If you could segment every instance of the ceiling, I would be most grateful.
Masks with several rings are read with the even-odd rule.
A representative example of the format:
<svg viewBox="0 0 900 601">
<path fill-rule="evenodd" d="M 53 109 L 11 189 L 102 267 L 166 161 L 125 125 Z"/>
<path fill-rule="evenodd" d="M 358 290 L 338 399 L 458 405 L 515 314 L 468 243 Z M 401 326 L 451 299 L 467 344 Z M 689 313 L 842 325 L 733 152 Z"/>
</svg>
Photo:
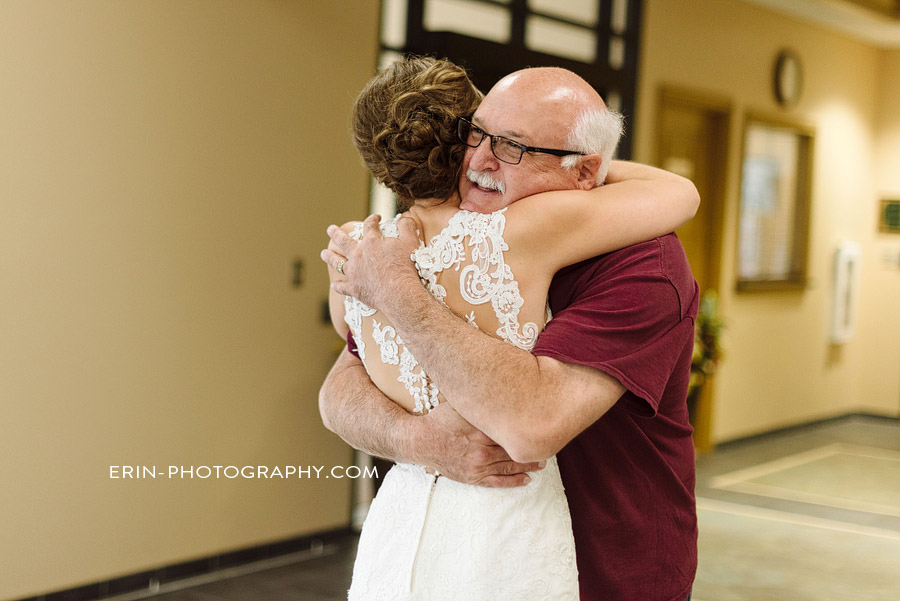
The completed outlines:
<svg viewBox="0 0 900 601">
<path fill-rule="evenodd" d="M 900 48 L 900 0 L 744 0 L 781 13 L 813 23 L 878 46 L 888 48 Z"/>
</svg>

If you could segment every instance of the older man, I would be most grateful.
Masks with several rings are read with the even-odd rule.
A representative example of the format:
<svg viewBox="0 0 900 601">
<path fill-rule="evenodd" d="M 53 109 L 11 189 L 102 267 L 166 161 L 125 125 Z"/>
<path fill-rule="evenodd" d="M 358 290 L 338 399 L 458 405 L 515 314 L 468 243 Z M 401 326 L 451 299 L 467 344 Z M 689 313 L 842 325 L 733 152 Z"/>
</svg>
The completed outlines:
<svg viewBox="0 0 900 601">
<path fill-rule="evenodd" d="M 346 278 L 335 288 L 381 310 L 458 412 L 444 404 L 425 416 L 409 416 L 370 383 L 360 362 L 345 350 L 319 393 L 324 424 L 352 445 L 378 456 L 431 466 L 452 479 L 489 486 L 517 486 L 528 482 L 527 472 L 541 467 L 540 461 L 557 453 L 573 519 L 582 600 L 633 601 L 683 601 L 689 597 L 697 562 L 693 447 L 685 402 L 697 305 L 697 289 L 678 239 L 673 234 L 595 258 L 559 271 L 549 291 L 553 314 L 531 355 L 477 330 L 447 311 L 425 291 L 408 257 L 419 239 L 403 219 L 399 239 L 381 238 L 375 218 L 369 218 L 362 241 L 356 244 L 336 228 L 329 231 L 342 256 L 326 251 L 322 257 L 335 267 L 341 259 Z M 468 146 L 460 186 L 463 209 L 496 211 L 526 196 L 554 189 L 590 188 L 602 181 L 608 160 L 597 147 L 606 108 L 598 94 L 580 77 L 559 68 L 521 70 L 502 79 L 487 95 L 465 131 Z M 578 150 L 584 154 L 558 157 L 557 147 Z"/>
</svg>

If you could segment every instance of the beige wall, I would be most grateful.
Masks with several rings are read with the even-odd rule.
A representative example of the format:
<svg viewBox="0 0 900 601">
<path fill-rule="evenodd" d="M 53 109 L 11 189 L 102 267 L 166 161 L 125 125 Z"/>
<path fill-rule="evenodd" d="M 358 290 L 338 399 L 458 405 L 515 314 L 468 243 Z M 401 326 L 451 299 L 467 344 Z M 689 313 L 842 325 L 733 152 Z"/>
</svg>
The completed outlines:
<svg viewBox="0 0 900 601">
<path fill-rule="evenodd" d="M 900 234 L 879 234 L 868 240 L 864 250 L 869 260 L 865 262 L 863 272 L 866 300 L 873 299 L 872 303 L 864 306 L 860 316 L 860 334 L 865 343 L 860 354 L 860 379 L 862 400 L 868 406 L 878 406 L 878 400 L 885 399 L 889 407 L 889 398 L 900 399 L 900 377 L 897 372 L 900 361 L 900 313 L 897 308 L 900 297 Z M 866 217 L 875 228 L 880 198 L 900 199 L 900 102 L 900 49 L 881 51 L 878 75 L 876 132 L 877 130 L 875 204 Z"/>
<path fill-rule="evenodd" d="M 885 323 L 882 316 L 896 311 L 897 274 L 879 268 L 875 254 L 876 170 L 880 137 L 879 121 L 897 123 L 896 103 L 876 101 L 887 70 L 897 69 L 897 59 L 885 60 L 884 51 L 736 0 L 646 0 L 639 96 L 636 159 L 652 162 L 656 150 L 653 142 L 657 94 L 661 85 L 672 84 L 729 99 L 733 106 L 722 260 L 721 310 L 726 321 L 725 361 L 717 377 L 712 436 L 715 442 L 860 409 L 895 416 L 900 412 L 900 328 L 893 317 Z M 781 116 L 816 128 L 808 289 L 802 292 L 738 294 L 734 292 L 737 204 L 740 182 L 740 147 L 744 115 L 748 111 Z M 863 248 L 864 276 L 862 281 L 858 331 L 852 341 L 839 347 L 829 344 L 827 323 L 830 309 L 831 266 L 834 249 L 841 240 L 859 241 Z M 777 107 L 771 89 L 772 68 L 778 50 L 786 46 L 796 49 L 805 65 L 805 89 L 800 103 L 788 112 Z M 883 328 L 865 320 L 882 320 Z M 876 357 L 880 362 L 877 371 L 871 364 Z"/>
<path fill-rule="evenodd" d="M 900 82 L 900 49 L 882 51 L 879 67 L 878 120 L 879 145 L 878 150 L 878 184 L 879 192 L 888 195 L 892 198 L 900 198 L 900 140 Z"/>
<path fill-rule="evenodd" d="M 347 125 L 351 99 L 372 73 L 376 61 L 378 6 L 373 2 L 167 0 L 150 2 L 4 0 L 0 5 L 0 341 L 2 400 L 0 456 L 0 600 L 36 594 L 242 547 L 347 526 L 350 519 L 349 479 L 234 480 L 111 480 L 110 465 L 255 465 L 345 466 L 351 463 L 350 449 L 321 427 L 316 404 L 317 390 L 335 354 L 336 335 L 319 319 L 328 284 L 318 258 L 326 225 L 365 215 L 368 180 L 350 144 Z M 290 265 L 297 256 L 306 263 L 306 282 L 299 290 L 290 287 Z"/>
</svg>

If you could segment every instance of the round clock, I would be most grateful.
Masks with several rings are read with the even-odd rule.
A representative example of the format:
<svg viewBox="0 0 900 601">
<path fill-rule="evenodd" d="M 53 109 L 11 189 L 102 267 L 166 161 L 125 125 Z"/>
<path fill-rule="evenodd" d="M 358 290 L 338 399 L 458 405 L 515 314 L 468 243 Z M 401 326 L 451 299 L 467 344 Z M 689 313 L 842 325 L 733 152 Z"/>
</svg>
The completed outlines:
<svg viewBox="0 0 900 601">
<path fill-rule="evenodd" d="M 781 106 L 788 107 L 796 103 L 802 91 L 803 79 L 802 64 L 799 55 L 790 50 L 782 50 L 777 57 L 774 72 L 774 90 L 776 99 Z"/>
</svg>

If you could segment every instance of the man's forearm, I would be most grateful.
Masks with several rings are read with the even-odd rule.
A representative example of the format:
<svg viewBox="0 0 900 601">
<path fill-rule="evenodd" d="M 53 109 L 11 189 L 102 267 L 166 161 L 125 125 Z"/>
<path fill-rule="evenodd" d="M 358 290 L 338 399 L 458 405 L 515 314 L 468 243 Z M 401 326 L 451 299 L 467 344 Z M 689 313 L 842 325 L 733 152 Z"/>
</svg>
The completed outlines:
<svg viewBox="0 0 900 601">
<path fill-rule="evenodd" d="M 465 483 L 496 487 L 520 486 L 528 482 L 527 472 L 544 467 L 536 463 L 514 463 L 507 453 L 458 415 L 449 404 L 443 404 L 425 416 L 410 415 L 378 390 L 372 383 L 361 363 L 345 349 L 321 387 L 319 398 L 320 412 L 325 425 L 352 446 L 367 453 L 396 461 L 410 462 L 431 467 L 452 479 Z"/>
<path fill-rule="evenodd" d="M 472 327 L 437 302 L 417 281 L 398 281 L 393 284 L 398 292 L 393 296 L 396 301 L 382 308 L 418 361 L 461 415 L 501 445 L 512 436 L 527 436 L 527 425 L 544 422 L 552 417 L 551 402 L 546 396 L 553 393 L 542 376 L 538 359 L 530 354 Z"/>
<path fill-rule="evenodd" d="M 403 436 L 403 424 L 412 417 L 398 405 L 382 394 L 373 384 L 361 362 L 345 349 L 334 365 L 320 390 L 319 397 L 319 408 L 324 425 L 351 446 L 366 453 L 395 461 L 406 461 L 407 438 Z"/>
</svg>

